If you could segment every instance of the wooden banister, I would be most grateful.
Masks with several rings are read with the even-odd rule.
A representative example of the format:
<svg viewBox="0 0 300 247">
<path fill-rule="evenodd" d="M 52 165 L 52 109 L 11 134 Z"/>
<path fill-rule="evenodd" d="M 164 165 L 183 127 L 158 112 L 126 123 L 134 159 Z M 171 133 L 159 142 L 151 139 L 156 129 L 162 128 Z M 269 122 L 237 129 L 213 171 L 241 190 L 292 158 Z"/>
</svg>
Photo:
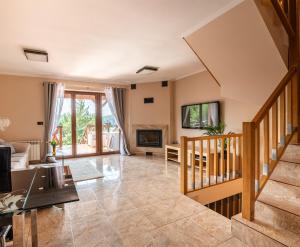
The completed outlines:
<svg viewBox="0 0 300 247">
<path fill-rule="evenodd" d="M 243 123 L 243 204 L 242 215 L 245 219 L 254 220 L 255 207 L 254 206 L 255 202 L 259 196 L 284 152 L 289 143 L 292 139 L 293 135 L 297 133 L 297 141 L 300 142 L 300 98 L 299 100 L 300 92 L 299 79 L 300 75 L 299 68 L 299 21 L 298 16 L 300 7 L 298 1 L 294 0 L 284 1 L 282 7 L 277 0 L 272 0 L 273 5 L 289 36 L 289 61 L 288 65 L 289 69 L 287 73 L 270 96 L 251 122 Z M 262 136 L 260 133 L 261 125 L 263 131 Z M 260 154 L 264 154 L 263 155 L 261 160 Z"/>
<path fill-rule="evenodd" d="M 242 158 L 243 180 L 242 209 L 242 215 L 244 219 L 250 220 L 254 220 L 254 214 L 255 192 L 255 124 L 252 122 L 243 122 L 243 153 Z"/>
<path fill-rule="evenodd" d="M 240 158 L 241 154 L 241 144 L 242 134 L 229 134 L 225 135 L 191 137 L 182 136 L 180 145 L 181 153 L 181 180 L 181 192 L 185 194 L 196 191 L 225 182 L 241 178 Z M 197 148 L 196 145 L 200 145 Z"/>
<path fill-rule="evenodd" d="M 284 77 L 276 88 L 263 106 L 258 112 L 253 119 L 252 122 L 254 122 L 256 125 L 262 121 L 265 116 L 266 112 L 268 112 L 271 108 L 275 102 L 278 98 L 278 97 L 282 92 L 283 90 L 295 74 L 297 71 L 297 70 L 296 66 L 292 66 Z"/>
<path fill-rule="evenodd" d="M 271 0 L 272 3 L 278 16 L 280 19 L 285 29 L 289 36 L 289 37 L 293 37 L 295 36 L 295 32 L 291 24 L 290 23 L 288 18 L 284 12 L 283 8 L 280 5 L 278 1 L 279 0 Z"/>
<path fill-rule="evenodd" d="M 188 190 L 188 179 L 187 181 L 188 175 L 188 159 L 187 161 L 188 153 L 187 155 L 188 147 L 187 137 L 182 135 L 181 139 L 181 150 L 180 148 L 181 154 L 180 170 L 181 178 L 180 189 L 183 194 L 186 194 Z"/>
<path fill-rule="evenodd" d="M 228 134 L 226 135 L 220 135 L 210 136 L 206 136 L 190 137 L 186 137 L 187 139 L 187 141 L 193 141 L 208 140 L 212 140 L 217 139 L 226 138 L 241 137 L 241 134 Z"/>
</svg>

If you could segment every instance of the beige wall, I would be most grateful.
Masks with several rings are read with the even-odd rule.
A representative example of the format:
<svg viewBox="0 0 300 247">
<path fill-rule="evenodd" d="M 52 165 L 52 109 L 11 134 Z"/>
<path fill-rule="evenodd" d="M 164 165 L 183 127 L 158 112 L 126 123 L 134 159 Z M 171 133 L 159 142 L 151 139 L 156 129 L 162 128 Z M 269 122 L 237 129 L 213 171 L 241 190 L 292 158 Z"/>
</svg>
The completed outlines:
<svg viewBox="0 0 300 247">
<path fill-rule="evenodd" d="M 169 81 L 168 87 L 162 87 L 160 82 L 154 82 L 150 83 L 144 83 L 138 84 L 135 90 L 128 90 L 129 98 L 129 133 L 130 145 L 134 152 L 135 141 L 136 141 L 132 132 L 134 125 L 163 125 L 168 127 L 167 142 L 171 142 L 172 138 L 173 130 L 173 124 L 171 123 L 173 118 L 173 109 L 172 105 L 173 99 L 173 83 Z M 153 97 L 155 102 L 151 104 L 144 104 L 144 98 L 148 98 Z M 163 152 L 163 150 L 158 150 L 158 152 Z"/>
<path fill-rule="evenodd" d="M 254 102 L 261 106 L 279 83 L 287 71 L 286 66 L 275 44 L 271 35 L 254 2 L 255 1 L 243 1 L 243 2 L 190 35 L 186 37 L 186 40 L 211 71 L 215 77 L 221 84 L 221 96 L 249 103 Z"/>
<path fill-rule="evenodd" d="M 0 75 L 0 116 L 5 116 L 11 118 L 11 126 L 4 132 L 0 132 L 0 138 L 11 140 L 15 140 L 42 139 L 45 127 L 36 125 L 38 121 L 44 121 L 44 113 L 43 90 L 42 81 L 40 78 L 26 77 L 21 77 Z"/>
<path fill-rule="evenodd" d="M 10 118 L 12 122 L 11 126 L 4 132 L 0 132 L 0 137 L 9 140 L 20 140 L 43 139 L 44 133 L 44 126 L 37 126 L 38 121 L 44 121 L 44 108 L 43 85 L 43 81 L 56 81 L 65 83 L 66 89 L 71 90 L 103 92 L 106 84 L 70 81 L 32 77 L 0 75 L 0 116 L 6 116 Z"/>
<path fill-rule="evenodd" d="M 205 71 L 189 77 L 176 81 L 174 87 L 174 97 L 175 101 L 174 106 L 175 123 L 174 134 L 174 140 L 179 142 L 180 136 L 184 135 L 189 136 L 197 136 L 202 135 L 204 131 L 199 130 L 185 129 L 181 128 L 181 106 L 186 104 L 199 103 L 201 102 L 219 100 L 221 103 L 221 118 L 227 126 L 226 131 L 233 131 L 237 133 L 241 133 L 243 121 L 250 121 L 258 110 L 259 109 L 257 105 L 221 97 L 220 88 L 208 72 Z"/>
<path fill-rule="evenodd" d="M 131 124 L 170 124 L 170 102 L 171 92 L 170 87 L 162 87 L 160 82 L 154 82 L 152 83 L 145 83 L 137 84 L 137 89 L 129 91 Z M 152 104 L 144 104 L 144 98 L 148 98 L 153 97 L 155 102 Z"/>
<path fill-rule="evenodd" d="M 227 125 L 227 130 L 238 132 L 241 131 L 243 121 L 251 120 L 257 111 L 259 106 L 243 102 L 237 101 L 222 97 L 220 92 L 220 88 L 208 72 L 205 71 L 174 82 L 169 82 L 169 87 L 161 87 L 161 82 L 137 84 L 137 90 L 128 90 L 126 103 L 126 108 L 127 130 L 129 134 L 130 144 L 135 143 L 135 139 L 130 134 L 133 125 L 164 125 L 168 126 L 168 143 L 179 141 L 180 135 L 195 136 L 201 135 L 201 130 L 190 130 L 181 128 L 181 106 L 186 104 L 217 100 L 221 100 L 221 109 L 222 119 Z M 0 132 L 0 137 L 9 140 L 43 139 L 44 127 L 36 125 L 38 121 L 44 121 L 43 82 L 47 80 L 50 81 L 59 81 L 40 78 L 12 76 L 0 75 L 0 116 L 8 116 L 12 121 L 12 125 L 4 132 Z M 66 85 L 66 89 L 85 91 L 103 91 L 106 85 L 103 84 L 67 81 L 63 81 Z M 144 104 L 144 97 L 154 97 L 154 104 Z"/>
</svg>

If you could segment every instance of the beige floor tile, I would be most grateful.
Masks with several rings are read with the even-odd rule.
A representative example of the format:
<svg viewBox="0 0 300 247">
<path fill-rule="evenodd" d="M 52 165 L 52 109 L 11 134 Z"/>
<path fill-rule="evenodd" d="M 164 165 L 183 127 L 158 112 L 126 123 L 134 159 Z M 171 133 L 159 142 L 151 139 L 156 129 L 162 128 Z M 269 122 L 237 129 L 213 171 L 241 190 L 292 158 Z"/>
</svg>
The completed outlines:
<svg viewBox="0 0 300 247">
<path fill-rule="evenodd" d="M 132 202 L 131 199 L 117 195 L 118 196 L 114 195 L 114 196 L 102 198 L 104 199 L 100 201 L 100 202 L 102 206 L 106 213 L 106 214 L 110 215 L 113 214 L 127 211 L 131 210 L 136 209 L 136 208 Z"/>
<path fill-rule="evenodd" d="M 76 202 L 68 204 L 66 204 L 66 209 L 64 210 L 68 211 L 68 213 L 72 221 L 80 220 L 81 217 L 91 216 L 91 217 L 96 214 L 105 214 L 105 211 L 99 202 L 95 200 L 96 201 L 80 202 Z"/>
<path fill-rule="evenodd" d="M 110 155 L 99 157 L 91 157 L 99 170 L 103 172 L 105 178 L 80 182 L 76 184 L 81 201 L 67 204 L 64 210 L 53 208 L 39 210 L 38 215 L 39 236 L 40 246 L 53 247 L 134 247 L 143 246 L 147 247 L 208 246 L 216 246 L 231 238 L 230 229 L 230 221 L 196 202 L 179 193 L 179 168 L 177 164 L 172 162 L 165 162 L 162 158 L 139 156 L 124 157 L 119 155 Z M 26 230 L 28 237 L 28 244 L 30 244 L 30 230 L 27 216 Z M 235 244 L 234 239 L 227 242 Z"/>
<path fill-rule="evenodd" d="M 247 247 L 246 245 L 236 238 L 234 237 L 233 237 L 228 240 L 218 245 L 217 247 Z"/>
<path fill-rule="evenodd" d="M 194 217 L 193 218 L 194 221 L 198 224 L 207 232 L 213 236 L 217 239 L 221 241 L 225 241 L 231 238 L 231 222 L 230 220 L 215 212 L 211 210 L 204 210 Z"/>
<path fill-rule="evenodd" d="M 152 246 L 162 247 L 169 246 L 179 247 L 184 246 L 199 247 L 203 246 L 212 247 L 217 245 L 220 242 L 214 238 L 201 228 L 194 222 L 190 218 L 186 218 L 158 229 L 153 233 L 153 239 Z"/>
<path fill-rule="evenodd" d="M 89 188 L 87 189 L 77 189 L 78 195 L 81 202 L 91 201 L 96 200 L 96 196 L 93 190 Z"/>
<path fill-rule="evenodd" d="M 117 231 L 122 239 L 129 238 L 135 238 L 141 234 L 147 233 L 149 231 L 153 230 L 155 227 L 151 222 L 140 210 L 136 209 L 134 210 L 128 211 L 121 213 L 116 214 L 109 216 L 109 220 L 114 229 Z"/>
</svg>

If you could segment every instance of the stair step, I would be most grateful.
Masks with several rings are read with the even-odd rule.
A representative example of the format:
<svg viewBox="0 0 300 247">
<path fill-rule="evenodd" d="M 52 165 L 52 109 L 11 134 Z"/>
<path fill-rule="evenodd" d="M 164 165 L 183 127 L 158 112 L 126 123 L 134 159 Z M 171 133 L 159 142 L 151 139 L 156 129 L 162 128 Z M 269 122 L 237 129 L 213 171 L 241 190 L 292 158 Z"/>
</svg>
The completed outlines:
<svg viewBox="0 0 300 247">
<path fill-rule="evenodd" d="M 286 149 L 282 157 L 281 158 L 282 161 L 286 161 L 296 163 L 300 163 L 300 144 L 290 144 Z"/>
<path fill-rule="evenodd" d="M 299 163 L 295 163 L 280 161 L 277 165 L 271 176 L 271 179 L 277 181 L 293 185 L 298 186 L 300 186 L 300 165 Z"/>
<path fill-rule="evenodd" d="M 278 208 L 294 214 L 300 216 L 300 187 L 295 186 L 282 183 L 277 181 L 269 180 L 258 198 L 258 200 L 265 203 Z"/>
<path fill-rule="evenodd" d="M 286 211 L 262 202 L 258 201 L 256 201 L 255 206 L 255 220 L 261 224 L 266 226 L 273 227 L 278 230 L 281 231 L 287 230 L 295 234 L 300 234 L 300 216 L 290 213 Z"/>
<path fill-rule="evenodd" d="M 284 229 L 279 230 L 269 225 L 262 224 L 262 222 L 256 220 L 252 221 L 247 220 L 242 218 L 241 214 L 232 217 L 232 232 L 233 236 L 237 238 L 244 243 L 250 247 L 264 246 L 265 247 L 285 247 L 283 246 L 294 247 L 299 246 L 300 242 L 300 238 L 299 234 L 296 234 L 287 230 L 282 230 Z"/>
</svg>

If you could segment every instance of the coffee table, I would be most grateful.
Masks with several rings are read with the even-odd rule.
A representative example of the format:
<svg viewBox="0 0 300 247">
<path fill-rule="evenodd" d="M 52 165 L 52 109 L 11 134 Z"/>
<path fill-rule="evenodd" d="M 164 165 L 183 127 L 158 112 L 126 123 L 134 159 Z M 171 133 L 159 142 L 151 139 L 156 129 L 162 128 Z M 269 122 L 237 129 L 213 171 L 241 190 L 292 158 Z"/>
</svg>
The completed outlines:
<svg viewBox="0 0 300 247">
<path fill-rule="evenodd" d="M 25 225 L 24 218 L 24 213 L 29 211 L 31 215 L 31 225 L 32 247 L 38 247 L 37 214 L 37 210 L 44 207 L 64 204 L 76 201 L 79 201 L 79 199 L 73 178 L 70 170 L 61 165 L 45 166 L 41 166 L 33 169 L 3 173 L 0 176 L 0 181 L 9 181 L 11 182 L 10 186 L 6 186 L 12 190 L 1 194 L 0 195 L 0 221 L 2 217 L 13 216 L 14 246 L 25 247 L 24 229 Z"/>
</svg>

